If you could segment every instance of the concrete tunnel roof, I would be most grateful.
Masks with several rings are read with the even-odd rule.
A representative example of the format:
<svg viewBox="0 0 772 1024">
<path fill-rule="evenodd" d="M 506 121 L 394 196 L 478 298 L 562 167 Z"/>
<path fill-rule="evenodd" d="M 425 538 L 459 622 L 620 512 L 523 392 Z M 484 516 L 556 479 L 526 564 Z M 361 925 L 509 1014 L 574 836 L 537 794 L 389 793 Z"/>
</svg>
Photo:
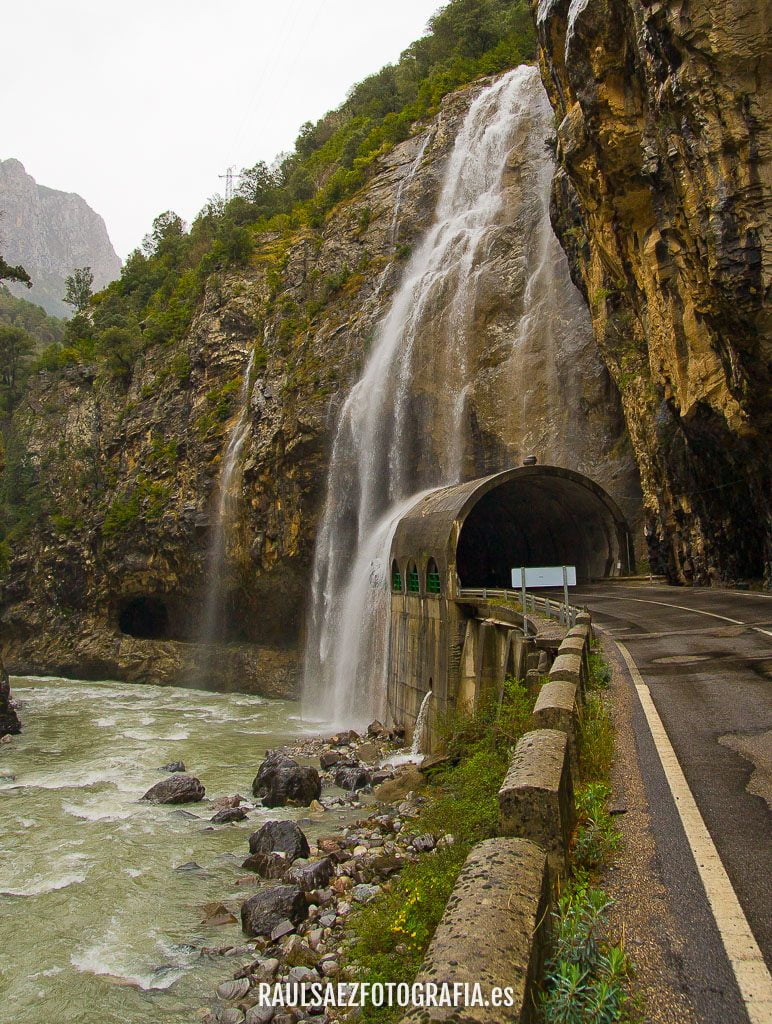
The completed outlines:
<svg viewBox="0 0 772 1024">
<path fill-rule="evenodd" d="M 469 579 L 473 550 L 483 573 L 487 559 L 519 556 L 518 564 L 575 564 L 581 577 L 613 575 L 618 561 L 628 565 L 627 524 L 619 507 L 600 485 L 576 471 L 548 465 L 528 465 L 437 489 L 421 498 L 399 521 L 392 541 L 391 556 L 403 570 L 413 560 L 422 571 L 430 558 L 435 558 L 440 574 L 448 580 L 450 597 L 455 593 L 457 570 L 463 586 L 500 586 L 505 584 Z"/>
</svg>

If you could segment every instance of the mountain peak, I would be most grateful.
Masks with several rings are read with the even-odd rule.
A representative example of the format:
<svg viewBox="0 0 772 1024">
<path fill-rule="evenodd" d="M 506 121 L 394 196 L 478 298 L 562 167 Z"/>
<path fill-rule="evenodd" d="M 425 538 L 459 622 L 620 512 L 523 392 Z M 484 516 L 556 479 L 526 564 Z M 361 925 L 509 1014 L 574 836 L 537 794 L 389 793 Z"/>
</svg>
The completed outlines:
<svg viewBox="0 0 772 1024">
<path fill-rule="evenodd" d="M 38 184 L 16 157 L 0 160 L 0 249 L 8 263 L 23 265 L 34 282 L 31 291 L 20 285 L 11 285 L 9 290 L 43 307 L 49 314 L 62 317 L 70 316 L 72 311 L 63 301 L 66 277 L 77 267 L 90 266 L 94 274 L 95 289 L 103 287 L 119 275 L 121 263 L 110 241 L 104 221 L 78 194 L 62 191 Z"/>
</svg>

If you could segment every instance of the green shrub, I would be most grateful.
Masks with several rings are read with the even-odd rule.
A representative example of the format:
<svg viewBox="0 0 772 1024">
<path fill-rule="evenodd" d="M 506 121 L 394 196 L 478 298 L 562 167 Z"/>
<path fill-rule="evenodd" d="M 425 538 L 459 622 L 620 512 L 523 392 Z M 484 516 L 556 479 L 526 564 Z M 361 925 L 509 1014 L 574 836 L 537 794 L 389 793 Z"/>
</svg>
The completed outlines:
<svg viewBox="0 0 772 1024">
<path fill-rule="evenodd" d="M 206 396 L 207 401 L 212 409 L 213 415 L 217 421 L 223 422 L 229 419 L 232 413 L 234 400 L 241 388 L 242 378 L 239 376 L 227 382 L 218 388 L 210 390 Z"/>
<path fill-rule="evenodd" d="M 611 945 L 604 941 L 603 935 L 611 902 L 602 890 L 590 887 L 584 880 L 563 891 L 553 917 L 556 924 L 553 949 L 545 967 L 545 990 L 540 1004 L 545 1024 L 614 1024 L 629 1019 L 627 1011 L 632 1005 L 626 986 L 632 969 L 621 944 Z"/>
<path fill-rule="evenodd" d="M 609 666 L 601 653 L 596 652 L 589 655 L 589 675 L 588 688 L 592 690 L 606 689 L 611 682 L 611 671 Z"/>
<path fill-rule="evenodd" d="M 72 516 L 65 514 L 55 513 L 50 516 L 50 521 L 51 525 L 56 532 L 60 534 L 70 534 L 76 529 L 76 521 Z"/>
<path fill-rule="evenodd" d="M 140 514 L 140 500 L 138 491 L 134 490 L 126 494 L 117 495 L 113 500 L 106 513 L 102 529 L 103 536 L 110 537 L 121 535 L 131 528 L 138 519 Z"/>
<path fill-rule="evenodd" d="M 596 871 L 606 863 L 617 849 L 622 838 L 606 806 L 611 795 L 610 787 L 605 782 L 594 782 L 578 785 L 575 792 L 577 815 L 577 831 L 573 854 L 575 869 L 588 872 Z"/>
</svg>

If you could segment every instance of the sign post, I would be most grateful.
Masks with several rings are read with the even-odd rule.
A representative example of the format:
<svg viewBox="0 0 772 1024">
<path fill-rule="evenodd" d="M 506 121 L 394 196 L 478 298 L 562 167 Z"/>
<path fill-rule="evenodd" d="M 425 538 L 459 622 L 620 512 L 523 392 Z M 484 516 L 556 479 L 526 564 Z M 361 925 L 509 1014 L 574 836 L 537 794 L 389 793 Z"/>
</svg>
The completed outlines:
<svg viewBox="0 0 772 1024">
<path fill-rule="evenodd" d="M 568 598 L 568 577 L 567 566 L 562 566 L 563 578 L 564 604 L 565 620 L 565 624 L 569 625 Z"/>
<path fill-rule="evenodd" d="M 576 586 L 576 567 L 569 565 L 561 566 L 533 567 L 518 567 L 511 570 L 512 589 L 516 590 L 519 585 L 524 616 L 526 611 L 526 588 L 559 588 L 562 584 L 564 601 L 560 614 L 561 622 L 564 613 L 568 624 L 569 618 L 568 590 L 569 586 Z M 527 623 L 524 627 L 527 635 Z"/>
<path fill-rule="evenodd" d="M 526 571 L 524 567 L 521 567 L 520 571 L 521 577 L 521 600 L 523 615 L 523 626 L 526 639 L 528 635 L 528 630 L 526 600 Z M 514 569 L 512 572 L 514 578 Z"/>
</svg>

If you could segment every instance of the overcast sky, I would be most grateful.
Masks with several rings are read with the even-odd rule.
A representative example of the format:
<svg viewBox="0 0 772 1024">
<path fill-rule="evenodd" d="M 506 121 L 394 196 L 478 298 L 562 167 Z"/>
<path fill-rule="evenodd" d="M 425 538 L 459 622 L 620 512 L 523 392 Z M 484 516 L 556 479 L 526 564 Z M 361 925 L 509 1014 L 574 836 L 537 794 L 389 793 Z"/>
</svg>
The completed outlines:
<svg viewBox="0 0 772 1024">
<path fill-rule="evenodd" d="M 123 259 L 141 240 L 156 214 L 171 208 L 190 221 L 209 196 L 224 189 L 218 177 L 230 164 L 240 168 L 290 149 L 302 122 L 316 119 L 343 100 L 349 87 L 391 60 L 424 31 L 427 21 L 443 0 L 111 0 L 28 0 L 20 4 L 2 0 L 3 109 L 0 158 L 17 157 L 41 185 L 79 193 L 105 219 L 114 247 Z"/>
</svg>

